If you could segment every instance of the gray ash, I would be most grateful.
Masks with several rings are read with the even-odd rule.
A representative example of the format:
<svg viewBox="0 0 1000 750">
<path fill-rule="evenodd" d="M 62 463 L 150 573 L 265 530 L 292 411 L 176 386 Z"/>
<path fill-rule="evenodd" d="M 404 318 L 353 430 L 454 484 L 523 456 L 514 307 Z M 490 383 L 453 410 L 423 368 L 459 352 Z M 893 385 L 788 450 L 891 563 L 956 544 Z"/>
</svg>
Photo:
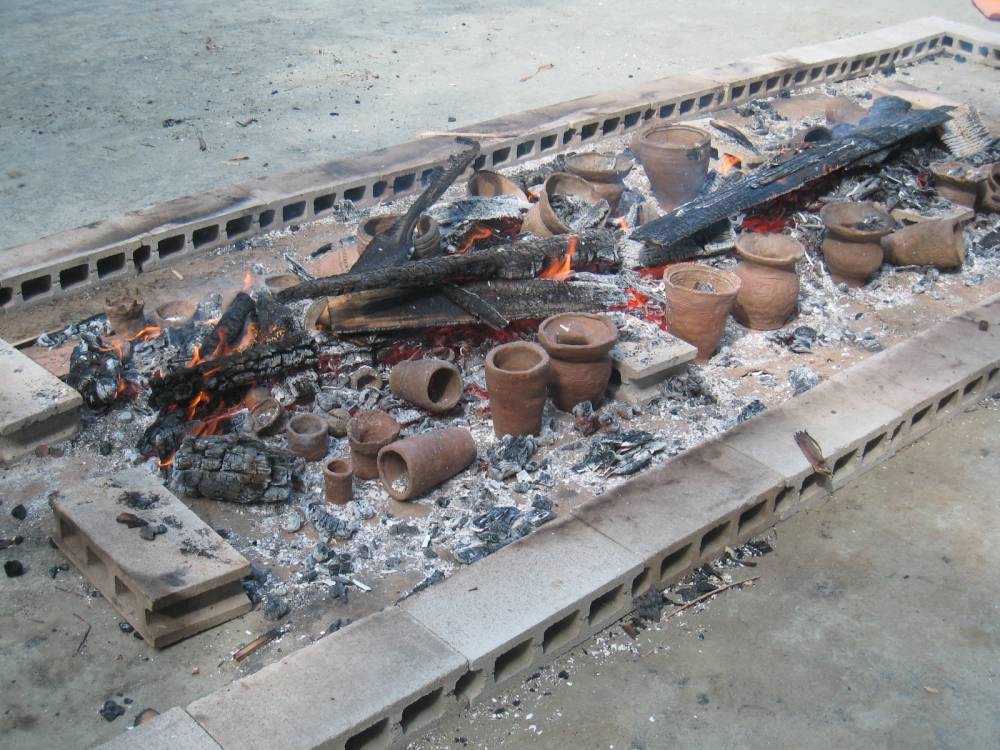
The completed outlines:
<svg viewBox="0 0 1000 750">
<path fill-rule="evenodd" d="M 561 223 L 568 227 L 573 232 L 580 232 L 584 230 L 602 225 L 610 210 L 607 201 L 603 200 L 593 203 L 571 195 L 556 194 L 549 198 L 550 205 Z"/>
</svg>

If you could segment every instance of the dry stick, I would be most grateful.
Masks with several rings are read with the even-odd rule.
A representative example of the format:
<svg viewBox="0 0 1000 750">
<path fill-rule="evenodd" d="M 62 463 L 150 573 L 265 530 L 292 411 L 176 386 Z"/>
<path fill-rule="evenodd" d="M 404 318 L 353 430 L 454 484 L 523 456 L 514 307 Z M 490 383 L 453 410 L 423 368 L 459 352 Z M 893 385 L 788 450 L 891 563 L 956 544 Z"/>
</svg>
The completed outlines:
<svg viewBox="0 0 1000 750">
<path fill-rule="evenodd" d="M 715 595 L 730 589 L 759 579 L 760 576 L 755 576 L 740 581 L 736 581 L 715 589 L 700 596 L 686 603 L 672 612 L 660 619 L 662 623 L 683 611 Z"/>
<path fill-rule="evenodd" d="M 92 627 L 89 623 L 77 614 L 73 613 L 75 617 L 76 617 L 87 626 L 86 630 L 79 643 L 76 650 L 75 655 L 79 655 L 81 652 L 91 631 Z"/>
<path fill-rule="evenodd" d="M 269 630 L 243 647 L 233 653 L 233 660 L 240 661 L 254 653 L 258 649 L 281 636 L 283 632 L 280 626 Z"/>
</svg>

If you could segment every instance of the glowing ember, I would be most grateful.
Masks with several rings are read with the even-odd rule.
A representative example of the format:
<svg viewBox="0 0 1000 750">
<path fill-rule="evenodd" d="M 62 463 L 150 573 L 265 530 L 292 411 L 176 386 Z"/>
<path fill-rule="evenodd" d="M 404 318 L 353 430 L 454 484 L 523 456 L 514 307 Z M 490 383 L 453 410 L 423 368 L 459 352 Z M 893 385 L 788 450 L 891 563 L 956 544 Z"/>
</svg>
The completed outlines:
<svg viewBox="0 0 1000 750">
<path fill-rule="evenodd" d="M 567 250 L 563 257 L 554 261 L 545 269 L 540 273 L 538 278 L 564 281 L 571 275 L 572 269 L 572 261 L 576 251 L 577 243 L 577 236 L 568 237 Z"/>
<path fill-rule="evenodd" d="M 725 175 L 734 169 L 739 169 L 741 166 L 741 159 L 731 154 L 724 154 L 719 162 L 719 168 L 718 170 L 721 175 Z"/>
</svg>

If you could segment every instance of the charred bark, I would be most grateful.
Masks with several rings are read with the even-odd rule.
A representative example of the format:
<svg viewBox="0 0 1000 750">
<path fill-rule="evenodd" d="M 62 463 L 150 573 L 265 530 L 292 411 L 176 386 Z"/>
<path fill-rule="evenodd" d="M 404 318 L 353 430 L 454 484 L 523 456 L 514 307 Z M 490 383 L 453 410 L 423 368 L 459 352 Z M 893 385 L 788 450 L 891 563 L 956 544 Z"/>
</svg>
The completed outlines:
<svg viewBox="0 0 1000 750">
<path fill-rule="evenodd" d="M 248 318 L 255 312 L 256 306 L 252 296 L 240 291 L 223 313 L 215 327 L 204 336 L 201 343 L 201 351 L 204 356 L 209 356 L 220 349 L 220 345 L 224 342 L 227 347 L 235 346 L 239 341 Z"/>
</svg>

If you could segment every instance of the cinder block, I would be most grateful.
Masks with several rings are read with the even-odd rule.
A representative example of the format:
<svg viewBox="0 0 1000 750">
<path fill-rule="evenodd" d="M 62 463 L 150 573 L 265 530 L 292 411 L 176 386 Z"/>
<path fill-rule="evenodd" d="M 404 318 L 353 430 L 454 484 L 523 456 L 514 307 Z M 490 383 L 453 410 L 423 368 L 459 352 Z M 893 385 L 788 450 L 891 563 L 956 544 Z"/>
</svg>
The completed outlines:
<svg viewBox="0 0 1000 750">
<path fill-rule="evenodd" d="M 252 608 L 240 582 L 250 571 L 250 564 L 173 494 L 142 469 L 128 469 L 115 475 L 61 487 L 49 497 L 56 521 L 52 537 L 58 547 L 148 643 L 159 648 L 241 615 Z M 121 512 L 133 513 L 152 527 L 163 525 L 167 531 L 151 540 L 142 539 L 140 530 L 115 521 Z"/>
<path fill-rule="evenodd" d="M 127 730 L 110 741 L 100 746 L 94 750 L 223 750 L 182 708 L 175 707 L 155 718 L 134 728 Z"/>
<path fill-rule="evenodd" d="M 224 750 L 352 750 L 382 748 L 403 744 L 417 738 L 454 703 L 455 685 L 466 671 L 466 660 L 398 607 L 392 607 L 361 620 L 260 670 L 192 703 L 186 709 Z"/>
<path fill-rule="evenodd" d="M 82 401 L 80 394 L 75 391 L 7 342 L 0 339 L 0 383 L 3 391 L 0 400 L 0 461 L 12 462 L 32 451 L 39 445 L 56 443 L 71 437 L 78 431 Z"/>
<path fill-rule="evenodd" d="M 470 670 L 462 679 L 459 697 L 470 701 L 523 678 L 532 669 L 562 653 L 631 611 L 633 586 L 643 569 L 641 556 L 612 541 L 577 519 L 568 518 L 553 522 L 406 601 L 399 606 L 468 659 Z"/>
<path fill-rule="evenodd" d="M 574 516 L 643 558 L 643 573 L 634 582 L 631 594 L 636 596 L 654 586 L 666 586 L 700 563 L 717 557 L 727 545 L 739 544 L 775 523 L 775 503 L 785 486 L 783 478 L 762 464 L 714 440 L 697 447 L 583 504 L 572 511 Z"/>
</svg>

